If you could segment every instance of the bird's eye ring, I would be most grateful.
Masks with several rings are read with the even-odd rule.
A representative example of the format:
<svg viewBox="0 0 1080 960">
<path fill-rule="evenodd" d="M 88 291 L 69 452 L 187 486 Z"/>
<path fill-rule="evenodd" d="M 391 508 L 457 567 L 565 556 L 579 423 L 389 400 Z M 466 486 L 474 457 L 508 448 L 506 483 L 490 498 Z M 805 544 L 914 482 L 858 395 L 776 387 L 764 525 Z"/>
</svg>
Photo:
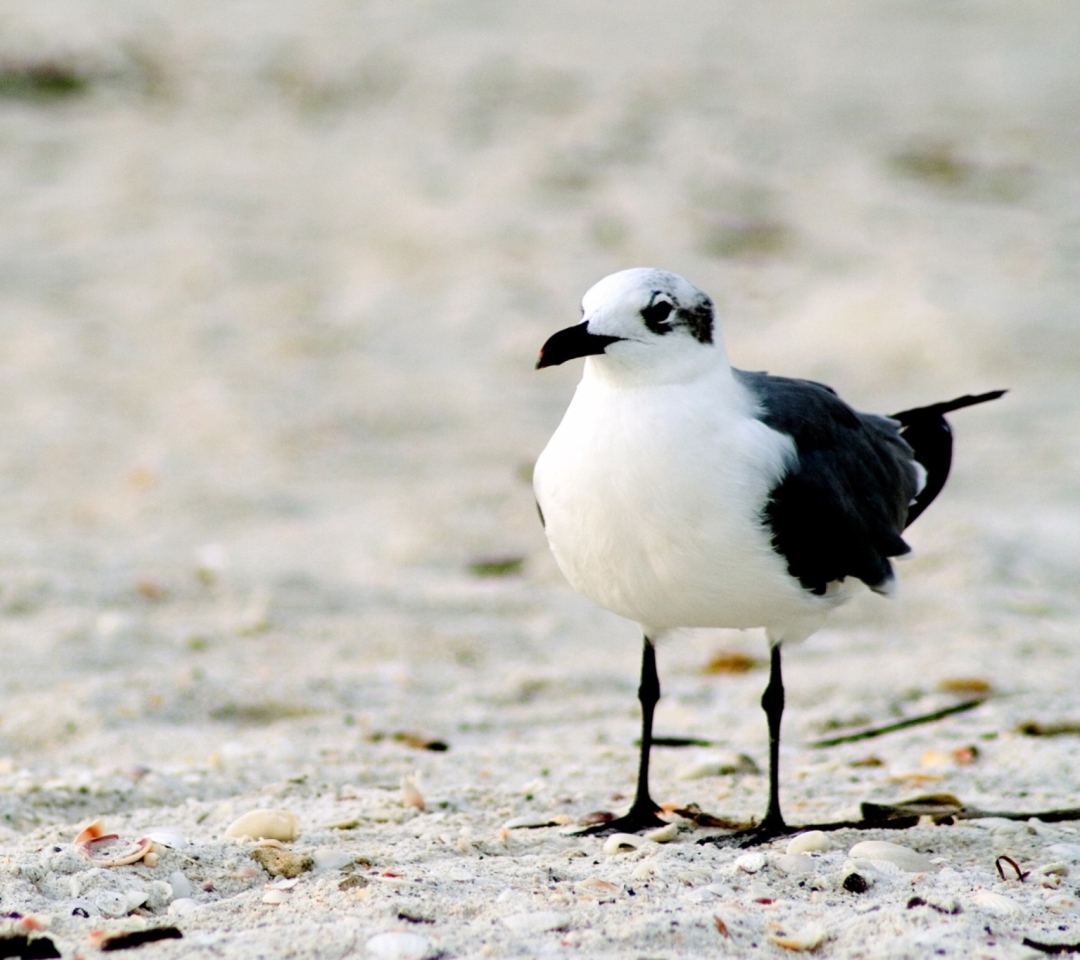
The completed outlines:
<svg viewBox="0 0 1080 960">
<path fill-rule="evenodd" d="M 674 309 L 674 304 L 665 299 L 657 299 L 641 310 L 641 314 L 647 325 L 651 327 L 662 325 L 666 325 L 667 321 Z"/>
</svg>

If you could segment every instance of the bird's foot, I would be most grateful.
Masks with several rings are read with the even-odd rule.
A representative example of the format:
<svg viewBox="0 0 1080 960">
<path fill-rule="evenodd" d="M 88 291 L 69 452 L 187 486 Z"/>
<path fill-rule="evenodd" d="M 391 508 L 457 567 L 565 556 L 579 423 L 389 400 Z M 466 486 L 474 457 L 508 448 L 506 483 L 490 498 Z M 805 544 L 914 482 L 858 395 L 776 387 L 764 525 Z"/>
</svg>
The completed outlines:
<svg viewBox="0 0 1080 960">
<path fill-rule="evenodd" d="M 575 836 L 595 836 L 619 833 L 638 833 L 643 831 L 665 827 L 668 823 L 657 816 L 658 807 L 651 803 L 632 806 L 626 815 L 611 820 L 596 824 L 575 832 Z"/>
<path fill-rule="evenodd" d="M 744 849 L 764 844 L 776 839 L 796 833 L 802 828 L 789 826 L 782 818 L 767 818 L 755 827 L 728 834 L 710 836 L 698 840 L 698 845 L 714 845 L 727 848 L 739 848 Z"/>
</svg>

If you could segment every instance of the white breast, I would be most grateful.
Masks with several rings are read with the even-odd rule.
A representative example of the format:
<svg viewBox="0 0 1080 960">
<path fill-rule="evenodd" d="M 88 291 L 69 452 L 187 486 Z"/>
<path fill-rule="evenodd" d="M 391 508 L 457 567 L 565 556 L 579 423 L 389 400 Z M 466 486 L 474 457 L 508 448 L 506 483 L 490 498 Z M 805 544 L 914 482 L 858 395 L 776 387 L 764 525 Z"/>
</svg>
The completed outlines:
<svg viewBox="0 0 1080 960">
<path fill-rule="evenodd" d="M 560 568 L 574 588 L 599 605 L 642 624 L 650 634 L 677 627 L 767 627 L 774 639 L 797 639 L 813 631 L 840 596 L 814 597 L 787 574 L 785 561 L 773 550 L 761 516 L 769 493 L 794 455 L 792 439 L 769 428 L 754 417 L 753 400 L 723 366 L 687 383 L 620 387 L 587 371 L 570 406 L 535 467 L 534 483 L 549 542 Z"/>
</svg>

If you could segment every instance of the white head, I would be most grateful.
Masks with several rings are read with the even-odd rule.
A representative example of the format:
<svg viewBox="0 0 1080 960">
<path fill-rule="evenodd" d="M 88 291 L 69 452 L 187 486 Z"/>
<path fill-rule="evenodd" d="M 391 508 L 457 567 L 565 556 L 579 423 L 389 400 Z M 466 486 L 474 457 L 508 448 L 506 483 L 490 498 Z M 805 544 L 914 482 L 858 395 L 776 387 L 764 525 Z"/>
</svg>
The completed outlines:
<svg viewBox="0 0 1080 960">
<path fill-rule="evenodd" d="M 553 366 L 582 355 L 594 358 L 595 365 L 614 376 L 655 381 L 679 379 L 696 371 L 727 364 L 713 304 L 708 296 L 679 275 L 651 268 L 633 268 L 609 275 L 589 289 L 582 300 L 583 322 L 553 335 L 543 346 L 537 367 Z"/>
</svg>

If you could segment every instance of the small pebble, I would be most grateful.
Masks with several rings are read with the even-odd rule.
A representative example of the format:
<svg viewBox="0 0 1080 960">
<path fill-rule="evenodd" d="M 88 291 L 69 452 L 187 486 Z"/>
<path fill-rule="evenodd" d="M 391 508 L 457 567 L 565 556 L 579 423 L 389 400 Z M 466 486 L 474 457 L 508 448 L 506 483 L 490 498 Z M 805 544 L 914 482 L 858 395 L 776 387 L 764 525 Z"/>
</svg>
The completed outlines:
<svg viewBox="0 0 1080 960">
<path fill-rule="evenodd" d="M 601 849 L 605 855 L 616 855 L 638 849 L 645 842 L 644 838 L 632 834 L 616 833 L 608 837 L 604 842 Z"/>
<path fill-rule="evenodd" d="M 749 874 L 757 873 L 765 867 L 767 861 L 765 855 L 759 852 L 753 852 L 742 854 L 733 861 L 732 866 L 735 870 L 739 870 Z"/>
<path fill-rule="evenodd" d="M 432 947 L 431 942 L 425 937 L 414 933 L 399 931 L 390 931 L 373 936 L 367 940 L 365 947 L 368 954 L 378 960 L 421 960 L 430 954 Z"/>
<path fill-rule="evenodd" d="M 861 841 L 853 846 L 849 852 L 849 857 L 856 859 L 880 860 L 890 863 L 907 872 L 933 872 L 938 868 L 928 857 L 906 847 L 887 841 Z"/>
<path fill-rule="evenodd" d="M 503 923 L 512 931 L 519 934 L 533 934 L 566 929 L 570 925 L 571 919 L 569 914 L 555 911 L 538 911 L 534 912 L 514 914 L 503 918 Z"/>
<path fill-rule="evenodd" d="M 815 852 L 823 852 L 831 849 L 831 843 L 826 833 L 819 830 L 814 830 L 799 834 L 791 839 L 788 844 L 786 850 L 787 854 L 801 854 Z"/>
<path fill-rule="evenodd" d="M 271 876 L 289 878 L 294 878 L 313 869 L 315 864 L 313 858 L 308 854 L 279 849 L 264 847 L 258 847 L 251 851 L 252 858 L 262 866 Z"/>
<path fill-rule="evenodd" d="M 225 835 L 230 838 L 239 839 L 269 839 L 287 842 L 295 840 L 299 833 L 299 817 L 290 811 L 275 809 L 257 809 L 245 814 L 236 820 L 227 828 Z"/>
<path fill-rule="evenodd" d="M 859 894 L 866 892 L 869 888 L 871 884 L 862 874 L 856 872 L 852 872 L 843 877 L 842 887 L 849 892 Z"/>
</svg>

